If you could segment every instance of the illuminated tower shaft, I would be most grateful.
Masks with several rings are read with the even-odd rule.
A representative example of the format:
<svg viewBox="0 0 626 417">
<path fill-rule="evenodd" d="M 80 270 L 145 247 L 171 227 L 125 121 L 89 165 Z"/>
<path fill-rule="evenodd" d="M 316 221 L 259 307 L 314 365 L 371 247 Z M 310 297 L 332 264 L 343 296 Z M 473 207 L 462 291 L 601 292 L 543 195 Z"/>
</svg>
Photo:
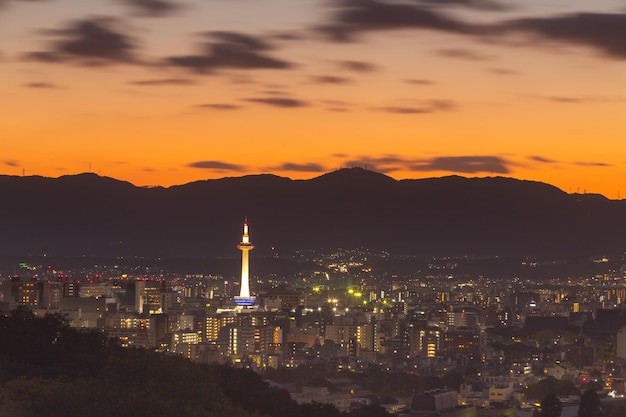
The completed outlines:
<svg viewBox="0 0 626 417">
<path fill-rule="evenodd" d="M 240 298 L 250 298 L 249 279 L 249 251 L 253 249 L 254 245 L 250 241 L 248 233 L 248 223 L 246 218 L 243 225 L 243 234 L 241 242 L 238 244 L 237 248 L 242 251 L 242 268 L 241 273 Z"/>
</svg>

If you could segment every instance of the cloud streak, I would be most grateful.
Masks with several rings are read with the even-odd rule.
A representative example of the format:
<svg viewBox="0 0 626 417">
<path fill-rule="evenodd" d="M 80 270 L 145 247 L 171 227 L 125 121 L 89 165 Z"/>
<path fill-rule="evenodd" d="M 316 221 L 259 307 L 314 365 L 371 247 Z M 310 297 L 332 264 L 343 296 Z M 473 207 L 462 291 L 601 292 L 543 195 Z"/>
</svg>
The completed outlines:
<svg viewBox="0 0 626 417">
<path fill-rule="evenodd" d="M 607 56 L 620 59 L 626 59 L 626 14 L 594 13 L 580 13 L 564 15 L 536 18 L 527 18 L 511 20 L 500 25 L 500 30 L 507 32 L 519 32 L 537 36 L 544 39 L 576 45 L 589 46 L 601 51 Z"/>
<path fill-rule="evenodd" d="M 162 86 L 166 85 L 175 86 L 180 86 L 195 85 L 196 83 L 194 80 L 182 78 L 165 78 L 161 79 L 152 79 L 131 81 L 127 83 L 131 85 L 144 86 Z"/>
<path fill-rule="evenodd" d="M 164 17 L 169 16 L 182 9 L 181 5 L 172 1 L 162 0 L 116 0 L 130 7 L 138 15 L 144 17 Z"/>
<path fill-rule="evenodd" d="M 455 102 L 448 100 L 429 100 L 414 106 L 386 106 L 374 108 L 374 110 L 390 113 L 399 114 L 405 114 L 409 115 L 414 114 L 425 114 L 446 111 L 450 111 L 459 107 Z"/>
<path fill-rule="evenodd" d="M 343 61 L 337 61 L 337 65 L 340 69 L 344 69 L 349 71 L 358 72 L 374 72 L 379 68 L 375 64 L 363 61 L 347 60 Z"/>
<path fill-rule="evenodd" d="M 422 3 L 438 7 L 459 6 L 465 7 L 467 8 L 485 11 L 503 11 L 512 9 L 509 5 L 495 1 L 487 0 L 419 0 L 420 3 Z"/>
<path fill-rule="evenodd" d="M 2 164 L 9 167 L 19 167 L 20 165 L 17 161 L 13 160 L 4 160 L 3 159 Z"/>
<path fill-rule="evenodd" d="M 172 56 L 165 59 L 167 65 L 183 68 L 201 74 L 211 73 L 215 70 L 224 69 L 240 69 L 244 70 L 259 69 L 288 69 L 293 67 L 292 63 L 267 55 L 266 52 L 273 48 L 263 39 L 235 32 L 210 32 L 203 35 L 211 39 L 204 44 L 200 53 L 194 55 Z"/>
<path fill-rule="evenodd" d="M 60 87 L 52 83 L 44 82 L 31 82 L 33 83 L 28 83 L 23 85 L 24 87 L 38 89 L 59 89 Z"/>
<path fill-rule="evenodd" d="M 344 85 L 352 83 L 352 81 L 350 78 L 334 76 L 330 75 L 321 75 L 319 76 L 312 76 L 311 78 L 314 83 L 325 84 Z"/>
<path fill-rule="evenodd" d="M 234 164 L 220 161 L 212 160 L 206 160 L 202 161 L 190 162 L 187 166 L 193 168 L 208 169 L 212 170 L 229 171 L 242 171 L 246 169 L 246 167 L 242 165 Z"/>
<path fill-rule="evenodd" d="M 136 52 L 136 43 L 132 38 L 119 29 L 121 23 L 118 19 L 108 18 L 93 18 L 72 22 L 67 27 L 60 29 L 43 30 L 43 34 L 59 38 L 51 42 L 48 50 L 31 52 L 24 55 L 26 59 L 49 63 L 68 62 L 91 66 L 99 66 L 124 63 L 138 63 Z"/>
<path fill-rule="evenodd" d="M 283 97 L 268 97 L 264 98 L 249 98 L 245 101 L 256 103 L 263 104 L 275 107 L 290 108 L 306 107 L 309 104 L 305 101 L 291 98 Z"/>
<path fill-rule="evenodd" d="M 372 31 L 384 31 L 402 29 L 415 29 L 432 30 L 463 34 L 469 34 L 475 32 L 475 28 L 470 25 L 444 15 L 427 7 L 405 3 L 387 3 L 375 0 L 347 0 L 342 2 L 342 7 L 338 8 L 334 17 L 334 22 L 329 25 L 318 28 L 320 32 L 325 34 L 331 39 L 337 41 L 351 41 L 357 34 Z"/>
<path fill-rule="evenodd" d="M 317 173 L 322 172 L 326 172 L 327 168 L 319 164 L 315 163 L 306 163 L 302 164 L 287 162 L 277 166 L 270 169 L 273 170 L 285 171 L 300 172 L 312 172 Z"/>
<path fill-rule="evenodd" d="M 224 111 L 227 110 L 236 110 L 242 108 L 242 106 L 237 105 L 233 104 L 221 103 L 204 103 L 206 104 L 201 104 L 194 106 L 197 108 L 207 109 L 220 110 Z"/>
<path fill-rule="evenodd" d="M 421 158 L 411 159 L 396 155 L 385 155 L 381 157 L 365 157 L 344 161 L 343 163 L 349 166 L 364 166 L 380 172 L 387 173 L 398 171 L 435 172 L 440 172 L 440 171 L 463 174 L 475 174 L 479 173 L 502 174 L 507 174 L 511 172 L 511 166 L 515 164 L 504 157 L 489 155 L 467 156 L 440 156 L 429 158 Z"/>
<path fill-rule="evenodd" d="M 471 61 L 485 61 L 493 59 L 491 56 L 479 53 L 468 49 L 454 48 L 448 49 L 441 49 L 434 52 L 441 57 L 456 58 Z"/>
</svg>

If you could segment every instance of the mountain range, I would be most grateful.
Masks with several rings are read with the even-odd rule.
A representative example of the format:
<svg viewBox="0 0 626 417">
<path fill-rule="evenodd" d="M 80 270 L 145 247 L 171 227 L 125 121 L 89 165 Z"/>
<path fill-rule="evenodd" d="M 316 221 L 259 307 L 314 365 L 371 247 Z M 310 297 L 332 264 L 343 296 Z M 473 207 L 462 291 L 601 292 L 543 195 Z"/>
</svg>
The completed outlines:
<svg viewBox="0 0 626 417">
<path fill-rule="evenodd" d="M 170 187 L 138 187 L 130 183 L 89 173 L 51 178 L 35 176 L 0 176 L 0 251 L 2 255 L 44 254 L 79 256 L 221 257 L 238 256 L 237 244 L 241 238 L 243 219 L 248 217 L 251 239 L 259 255 L 287 254 L 300 249 L 364 247 L 417 256 L 546 256 L 623 254 L 626 250 L 626 200 L 611 200 L 595 194 L 569 194 L 549 184 L 503 177 L 469 178 L 457 176 L 411 180 L 397 180 L 382 174 L 360 168 L 344 168 L 307 180 L 297 180 L 266 174 L 206 180 Z"/>
</svg>

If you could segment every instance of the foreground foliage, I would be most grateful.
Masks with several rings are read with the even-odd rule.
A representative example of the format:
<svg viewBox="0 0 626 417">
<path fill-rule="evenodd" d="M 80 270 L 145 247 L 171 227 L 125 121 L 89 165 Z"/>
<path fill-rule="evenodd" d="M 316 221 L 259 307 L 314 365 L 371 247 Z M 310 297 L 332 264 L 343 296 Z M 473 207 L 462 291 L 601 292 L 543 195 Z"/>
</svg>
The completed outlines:
<svg viewBox="0 0 626 417">
<path fill-rule="evenodd" d="M 350 414 L 341 414 L 333 407 L 316 404 L 301 406 L 291 399 L 287 391 L 271 387 L 257 374 L 250 371 L 226 366 L 201 365 L 177 356 L 170 356 L 142 349 L 122 348 L 112 343 L 102 334 L 95 332 L 80 332 L 71 328 L 58 316 L 35 317 L 27 310 L 16 310 L 9 316 L 0 319 L 0 415 L 16 417 L 133 417 L 140 416 L 163 417 L 185 416 L 190 417 L 220 417 L 225 416 L 258 417 L 262 416 L 275 417 L 350 417 Z M 370 415 L 380 415 L 380 409 L 372 409 Z"/>
</svg>

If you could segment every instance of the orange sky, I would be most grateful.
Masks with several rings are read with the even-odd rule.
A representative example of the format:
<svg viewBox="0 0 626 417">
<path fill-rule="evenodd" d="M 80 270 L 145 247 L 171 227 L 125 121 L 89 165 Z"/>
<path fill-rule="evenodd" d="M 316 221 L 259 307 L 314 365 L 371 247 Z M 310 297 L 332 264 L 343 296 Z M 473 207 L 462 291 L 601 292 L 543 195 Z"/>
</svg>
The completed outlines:
<svg viewBox="0 0 626 417">
<path fill-rule="evenodd" d="M 0 55 L 3 110 L 0 114 L 0 174 L 56 176 L 91 171 L 141 185 L 173 185 L 201 179 L 269 172 L 293 178 L 310 178 L 342 166 L 365 166 L 399 179 L 448 175 L 481 176 L 501 175 L 547 182 L 569 192 L 596 192 L 613 199 L 626 195 L 626 15 L 621 0 L 564 1 L 546 5 L 541 1 L 450 0 L 444 1 L 322 0 L 179 0 L 43 0 L 39 2 L 0 0 Z"/>
</svg>

